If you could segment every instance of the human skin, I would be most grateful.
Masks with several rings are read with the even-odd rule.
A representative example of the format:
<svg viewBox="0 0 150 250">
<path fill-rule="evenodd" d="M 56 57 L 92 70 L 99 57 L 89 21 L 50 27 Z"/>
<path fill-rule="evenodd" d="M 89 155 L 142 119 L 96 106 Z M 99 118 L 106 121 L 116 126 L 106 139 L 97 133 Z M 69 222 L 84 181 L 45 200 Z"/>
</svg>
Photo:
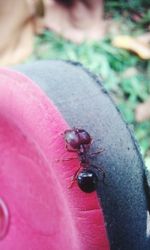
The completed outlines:
<svg viewBox="0 0 150 250">
<path fill-rule="evenodd" d="M 45 5 L 45 26 L 50 29 L 54 31 L 63 37 L 72 41 L 76 43 L 80 43 L 86 40 L 98 40 L 102 38 L 106 32 L 105 24 L 103 18 L 103 0 L 93 0 L 95 1 L 83 0 L 64 1 L 58 0 L 54 1 L 48 0 Z"/>
</svg>

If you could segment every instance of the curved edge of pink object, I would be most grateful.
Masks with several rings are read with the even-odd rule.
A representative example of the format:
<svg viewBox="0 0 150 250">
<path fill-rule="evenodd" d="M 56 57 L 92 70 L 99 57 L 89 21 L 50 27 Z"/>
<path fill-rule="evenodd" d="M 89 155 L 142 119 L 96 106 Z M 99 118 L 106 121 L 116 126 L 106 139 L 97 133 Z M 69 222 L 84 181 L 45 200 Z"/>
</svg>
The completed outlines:
<svg viewBox="0 0 150 250">
<path fill-rule="evenodd" d="M 81 192 L 76 184 L 70 189 L 68 188 L 70 180 L 79 164 L 78 160 L 64 162 L 60 159 L 66 158 L 70 158 L 70 152 L 66 152 L 62 132 L 68 128 L 68 125 L 55 105 L 37 85 L 27 77 L 22 74 L 9 69 L 1 68 L 0 71 L 0 184 L 0 197 L 6 201 L 10 215 L 10 222 L 9 229 L 5 238 L 0 241 L 0 249 L 7 250 L 15 249 L 16 250 L 25 249 L 46 250 L 51 249 L 56 250 L 60 249 L 77 250 L 109 250 L 109 244 L 104 221 L 103 213 L 95 193 L 87 194 Z"/>
</svg>

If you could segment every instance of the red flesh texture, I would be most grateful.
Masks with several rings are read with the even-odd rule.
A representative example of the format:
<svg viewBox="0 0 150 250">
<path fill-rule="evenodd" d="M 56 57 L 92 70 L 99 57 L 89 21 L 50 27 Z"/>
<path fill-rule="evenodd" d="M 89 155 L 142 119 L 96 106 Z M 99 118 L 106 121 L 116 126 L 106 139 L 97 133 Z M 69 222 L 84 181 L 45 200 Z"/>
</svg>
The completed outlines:
<svg viewBox="0 0 150 250">
<path fill-rule="evenodd" d="M 0 249 L 7 250 L 26 250 L 30 249 L 35 250 L 61 250 L 109 250 L 109 245 L 104 223 L 103 213 L 97 199 L 96 193 L 87 194 L 81 191 L 76 183 L 69 189 L 71 178 L 76 170 L 79 166 L 79 160 L 63 161 L 56 161 L 65 158 L 70 158 L 75 154 L 66 151 L 64 140 L 61 133 L 69 127 L 55 106 L 41 90 L 29 79 L 20 73 L 5 69 L 1 69 L 0 72 L 0 197 L 7 203 L 10 214 L 10 225 L 6 237 L 0 241 Z"/>
</svg>

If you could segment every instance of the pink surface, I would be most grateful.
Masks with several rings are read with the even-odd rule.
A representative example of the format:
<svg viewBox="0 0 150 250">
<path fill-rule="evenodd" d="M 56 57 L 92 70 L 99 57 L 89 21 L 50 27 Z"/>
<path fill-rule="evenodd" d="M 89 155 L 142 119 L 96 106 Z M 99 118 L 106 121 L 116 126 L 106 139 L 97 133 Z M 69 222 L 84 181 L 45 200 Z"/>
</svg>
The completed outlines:
<svg viewBox="0 0 150 250">
<path fill-rule="evenodd" d="M 73 153 L 67 152 L 65 146 L 63 138 L 61 134 L 68 126 L 59 112 L 53 104 L 39 88 L 29 79 L 21 74 L 5 69 L 1 69 L 0 72 L 0 198 L 5 203 L 9 213 L 9 218 L 5 218 L 8 225 L 5 237 L 1 237 L 0 231 L 0 249 L 7 250 L 61 250 L 108 250 L 109 246 L 105 229 L 102 210 L 99 205 L 95 192 L 90 194 L 83 193 L 76 184 L 71 189 L 67 188 L 70 184 L 70 180 L 79 165 L 78 160 L 74 160 L 65 162 L 56 160 L 72 157 Z M 4 229 L 2 221 L 3 215 L 0 210 L 0 230 Z"/>
</svg>

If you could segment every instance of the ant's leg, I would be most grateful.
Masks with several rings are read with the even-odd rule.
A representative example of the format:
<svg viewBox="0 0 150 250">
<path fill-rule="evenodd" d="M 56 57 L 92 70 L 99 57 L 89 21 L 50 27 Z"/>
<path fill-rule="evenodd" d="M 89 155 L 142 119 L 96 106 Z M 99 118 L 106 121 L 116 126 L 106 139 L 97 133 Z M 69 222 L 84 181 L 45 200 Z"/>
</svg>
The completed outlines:
<svg viewBox="0 0 150 250">
<path fill-rule="evenodd" d="M 81 165 L 76 171 L 72 177 L 71 180 L 71 182 L 68 188 L 71 188 L 72 187 L 74 183 L 77 179 L 78 174 L 81 168 Z"/>
<path fill-rule="evenodd" d="M 78 157 L 69 157 L 69 158 L 58 160 L 57 161 L 57 162 L 64 161 L 69 161 L 74 159 L 78 159 Z M 72 152 L 76 153 L 77 151 L 78 150 L 73 150 L 68 148 L 66 144 L 66 148 L 68 152 Z"/>
<path fill-rule="evenodd" d="M 65 145 L 67 146 L 65 146 L 67 150 L 67 151 L 72 152 L 78 152 L 76 151 L 78 150 L 69 148 L 67 144 Z"/>
<path fill-rule="evenodd" d="M 56 162 L 60 162 L 61 160 L 61 162 L 68 161 L 76 159 L 78 159 L 78 157 L 71 157 L 69 158 L 61 159 L 57 159 Z"/>
<path fill-rule="evenodd" d="M 78 159 L 78 157 L 72 157 L 68 158 L 62 159 L 62 161 L 68 161 L 76 159 Z"/>
<path fill-rule="evenodd" d="M 102 176 L 103 183 L 106 184 L 105 180 L 106 176 L 105 172 L 101 166 L 97 167 L 99 166 L 92 165 L 93 168 L 97 170 L 97 172 L 101 174 Z"/>
<path fill-rule="evenodd" d="M 89 158 L 90 156 L 91 158 L 95 156 L 96 155 L 100 154 L 104 151 L 106 150 L 102 148 L 101 150 L 100 148 L 100 150 L 89 154 Z"/>
<path fill-rule="evenodd" d="M 70 157 L 62 160 L 63 161 L 67 161 L 79 158 L 77 157 Z M 67 144 L 66 147 L 66 148 L 68 152 L 77 152 L 77 150 L 75 150 L 68 148 Z"/>
</svg>

